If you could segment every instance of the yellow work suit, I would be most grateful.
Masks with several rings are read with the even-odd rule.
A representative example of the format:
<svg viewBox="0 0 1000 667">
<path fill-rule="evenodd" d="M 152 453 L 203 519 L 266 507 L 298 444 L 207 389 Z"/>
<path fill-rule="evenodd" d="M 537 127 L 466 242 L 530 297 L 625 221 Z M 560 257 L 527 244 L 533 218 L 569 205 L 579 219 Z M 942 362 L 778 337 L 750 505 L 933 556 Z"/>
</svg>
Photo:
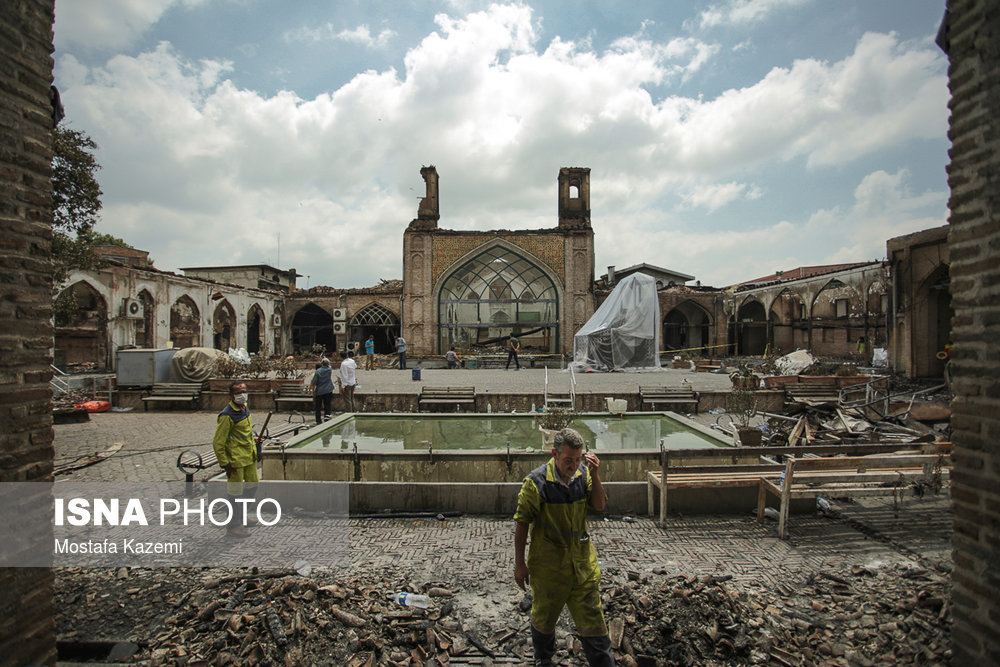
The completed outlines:
<svg viewBox="0 0 1000 667">
<path fill-rule="evenodd" d="M 596 553 L 587 529 L 586 517 L 591 495 L 592 482 L 584 462 L 568 484 L 564 484 L 556 472 L 554 460 L 550 459 L 547 464 L 535 469 L 525 477 L 518 498 L 518 504 L 514 517 L 515 521 L 531 525 L 529 550 L 526 561 L 532 593 L 531 622 L 538 631 L 548 634 L 553 632 L 563 606 L 568 606 L 579 634 L 584 637 L 595 637 L 607 634 L 599 592 L 600 572 Z"/>
<path fill-rule="evenodd" d="M 244 492 L 243 483 L 256 484 L 259 480 L 256 465 L 257 457 L 251 417 L 248 407 L 229 402 L 225 408 L 218 415 L 217 426 L 213 440 L 213 447 L 220 467 L 231 466 L 227 474 L 228 490 L 231 495 L 238 496 Z"/>
</svg>

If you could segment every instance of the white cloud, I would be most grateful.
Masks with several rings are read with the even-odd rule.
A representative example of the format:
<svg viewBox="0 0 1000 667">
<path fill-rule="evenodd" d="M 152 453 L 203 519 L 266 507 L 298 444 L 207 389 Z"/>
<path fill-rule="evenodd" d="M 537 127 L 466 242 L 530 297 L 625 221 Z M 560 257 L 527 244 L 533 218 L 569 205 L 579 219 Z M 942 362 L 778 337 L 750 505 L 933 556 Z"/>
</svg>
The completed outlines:
<svg viewBox="0 0 1000 667">
<path fill-rule="evenodd" d="M 181 4 L 189 6 L 200 4 L 203 0 L 101 0 L 101 8 L 95 8 L 94 3 L 82 0 L 56 0 L 56 15 L 59 26 L 54 38 L 56 49 L 60 51 L 74 47 L 93 49 L 113 50 L 131 45 L 149 29 L 172 5 Z"/>
<path fill-rule="evenodd" d="M 699 24 L 702 29 L 725 25 L 743 25 L 760 22 L 773 13 L 807 4 L 813 0 L 729 0 L 721 4 L 712 5 L 707 9 L 702 11 L 699 16 Z"/>
<path fill-rule="evenodd" d="M 374 37 L 368 25 L 363 24 L 351 29 L 339 29 L 331 22 L 318 27 L 302 27 L 293 31 L 286 32 L 284 36 L 285 41 L 292 42 L 309 42 L 340 41 L 373 49 L 383 49 L 398 35 L 395 31 L 388 29 L 382 30 Z"/>
<path fill-rule="evenodd" d="M 732 202 L 742 198 L 753 200 L 759 198 L 763 195 L 760 188 L 737 182 L 729 182 L 696 186 L 683 196 L 684 204 L 690 207 L 702 207 L 712 212 Z"/>
<path fill-rule="evenodd" d="M 270 96 L 237 86 L 228 79 L 239 65 L 224 61 L 189 61 L 167 44 L 137 56 L 119 55 L 92 69 L 70 56 L 57 59 L 57 75 L 73 125 L 92 134 L 99 144 L 106 209 L 101 229 L 151 251 L 162 268 L 273 259 L 276 232 L 281 231 L 281 263 L 312 275 L 312 282 L 349 287 L 399 275 L 402 230 L 414 216 L 423 188 L 418 166 L 435 163 L 441 176 L 441 227 L 457 229 L 524 229 L 554 226 L 555 174 L 563 166 L 592 166 L 592 204 L 599 235 L 614 232 L 616 256 L 598 263 L 625 265 L 648 260 L 689 273 L 707 266 L 706 283 L 758 274 L 755 258 L 719 263 L 717 253 L 765 244 L 787 232 L 792 223 L 772 223 L 734 232 L 678 231 L 666 200 L 714 212 L 734 201 L 764 197 L 766 165 L 800 158 L 814 168 L 842 164 L 915 139 L 943 137 L 947 126 L 944 60 L 930 44 L 902 43 L 892 35 L 865 35 L 852 55 L 835 64 L 806 59 L 771 71 L 762 81 L 706 100 L 676 96 L 654 101 L 646 87 L 675 85 L 718 55 L 717 47 L 689 38 L 660 43 L 638 36 L 619 39 L 605 52 L 557 38 L 540 46 L 536 20 L 530 7 L 499 4 L 461 18 L 437 15 L 437 29 L 405 53 L 403 71 L 363 71 L 339 88 L 306 100 L 287 90 Z M 902 190 L 906 174 L 866 179 L 856 196 L 873 207 L 877 193 L 898 193 L 898 199 L 882 218 L 890 225 L 914 197 Z M 794 255 L 791 243 L 777 243 L 773 257 Z"/>
</svg>

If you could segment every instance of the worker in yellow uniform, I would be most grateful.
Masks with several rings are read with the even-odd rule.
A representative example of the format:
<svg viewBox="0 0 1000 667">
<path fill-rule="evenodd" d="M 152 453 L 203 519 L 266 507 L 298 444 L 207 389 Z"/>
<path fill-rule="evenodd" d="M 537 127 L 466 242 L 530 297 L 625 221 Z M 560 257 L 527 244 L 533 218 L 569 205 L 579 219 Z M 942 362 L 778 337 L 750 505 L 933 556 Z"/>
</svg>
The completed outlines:
<svg viewBox="0 0 1000 667">
<path fill-rule="evenodd" d="M 247 404 L 248 396 L 246 384 L 240 380 L 230 384 L 230 401 L 218 415 L 217 426 L 213 440 L 213 447 L 219 464 L 227 476 L 227 492 L 233 513 L 227 528 L 227 534 L 236 537 L 248 537 L 250 533 L 244 520 L 244 513 L 252 511 L 248 503 L 237 503 L 236 498 L 255 498 L 259 479 L 256 466 L 257 456 L 256 442 L 253 435 L 251 414 Z"/>
<path fill-rule="evenodd" d="M 515 580 L 522 590 L 530 583 L 532 593 L 531 626 L 535 665 L 551 665 L 556 648 L 555 631 L 557 620 L 564 606 L 568 606 L 590 665 L 603 667 L 615 664 L 599 593 L 600 571 L 595 550 L 587 530 L 586 517 L 588 506 L 598 511 L 605 509 L 607 497 L 599 475 L 600 459 L 592 452 L 583 453 L 584 441 L 577 431 L 567 428 L 556 433 L 551 460 L 526 475 L 520 491 L 515 516 Z M 530 551 L 524 559 L 530 526 Z"/>
</svg>

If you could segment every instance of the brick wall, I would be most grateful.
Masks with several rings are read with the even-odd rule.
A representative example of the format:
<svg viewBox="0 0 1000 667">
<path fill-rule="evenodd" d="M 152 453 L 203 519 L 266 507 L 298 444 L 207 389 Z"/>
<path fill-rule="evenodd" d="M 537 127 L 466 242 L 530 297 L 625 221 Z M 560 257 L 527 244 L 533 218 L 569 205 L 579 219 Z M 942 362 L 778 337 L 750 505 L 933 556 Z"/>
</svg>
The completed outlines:
<svg viewBox="0 0 1000 667">
<path fill-rule="evenodd" d="M 5 350 L 0 361 L 0 482 L 51 480 L 52 460 L 51 395 L 48 387 L 51 340 L 51 186 L 50 175 L 52 122 L 49 89 L 52 79 L 52 46 L 53 0 L 5 0 L 0 6 L 0 165 L 0 349 Z M 0 662 L 15 665 L 55 664 L 56 655 L 53 616 L 53 574 L 49 568 L 0 568 Z M 48 525 L 49 507 L 38 507 L 38 525 Z"/>
<path fill-rule="evenodd" d="M 997 260 L 1000 237 L 1000 140 L 997 130 L 996 109 L 1000 107 L 1000 5 L 994 0 L 949 0 L 947 30 L 949 65 L 951 162 L 948 168 L 950 199 L 951 290 L 954 310 L 953 331 L 956 348 L 953 357 L 955 397 L 952 422 L 955 448 L 952 497 L 954 513 L 953 555 L 954 561 L 952 601 L 954 664 L 1000 664 L 1000 445 L 1000 356 L 997 351 L 1000 338 L 1000 265 Z"/>
</svg>

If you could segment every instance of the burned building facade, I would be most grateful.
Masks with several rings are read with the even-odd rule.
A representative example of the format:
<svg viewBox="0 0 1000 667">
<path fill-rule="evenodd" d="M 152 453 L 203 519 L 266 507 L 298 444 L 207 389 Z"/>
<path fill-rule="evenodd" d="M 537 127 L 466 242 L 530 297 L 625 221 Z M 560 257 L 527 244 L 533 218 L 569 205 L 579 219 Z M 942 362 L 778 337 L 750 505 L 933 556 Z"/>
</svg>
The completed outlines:
<svg viewBox="0 0 1000 667">
<path fill-rule="evenodd" d="M 887 295 L 888 275 L 885 262 L 872 262 L 861 264 L 803 267 L 738 285 L 726 291 L 723 301 L 731 353 L 738 355 L 755 355 L 788 353 L 797 349 L 808 349 L 815 355 L 852 359 L 867 363 L 874 348 L 886 347 Z"/>
<path fill-rule="evenodd" d="M 110 262 L 100 269 L 72 272 L 56 300 L 53 358 L 57 368 L 74 367 L 85 364 L 97 371 L 114 369 L 116 350 L 130 348 L 207 347 L 225 350 L 242 347 L 251 352 L 284 353 L 289 347 L 283 323 L 284 301 L 282 292 L 255 289 Z"/>
<path fill-rule="evenodd" d="M 113 368 L 115 350 L 122 346 L 246 348 L 250 353 L 307 354 L 357 348 L 371 335 L 377 354 L 393 353 L 397 335 L 405 337 L 411 356 L 442 356 L 452 345 L 463 352 L 503 345 L 505 337 L 517 335 L 526 353 L 572 355 L 573 337 L 623 276 L 640 271 L 657 279 L 663 352 L 705 357 L 778 355 L 805 348 L 815 355 L 869 363 L 876 348 L 888 348 L 890 368 L 914 375 L 936 375 L 933 351 L 916 349 L 927 332 L 910 333 L 927 314 L 913 310 L 914 322 L 898 317 L 910 304 L 927 302 L 907 295 L 906 276 L 924 270 L 922 240 L 908 254 L 899 249 L 909 241 L 890 241 L 891 267 L 883 261 L 797 268 L 722 289 L 685 284 L 695 277 L 646 263 L 608 272 L 595 281 L 594 238 L 590 205 L 590 169 L 562 168 L 557 177 L 558 219 L 554 228 L 530 230 L 460 231 L 440 228 L 440 176 L 432 165 L 420 170 L 426 187 L 415 217 L 403 232 L 402 280 L 387 280 L 369 288 L 345 289 L 322 286 L 296 290 L 294 270 L 283 271 L 265 265 L 187 268 L 183 277 L 124 261 L 99 271 L 76 273 L 66 289 L 78 307 L 73 318 L 57 317 L 56 360 L 70 364 L 98 359 L 100 367 Z M 915 260 L 913 272 L 905 258 Z"/>
<path fill-rule="evenodd" d="M 951 337 L 951 322 L 954 315 L 951 300 L 950 286 L 948 225 L 890 239 L 886 242 L 891 274 L 889 340 L 894 369 L 911 377 L 943 377 L 945 361 L 937 357 Z"/>
<path fill-rule="evenodd" d="M 561 168 L 558 177 L 558 224 L 554 229 L 476 232 L 439 229 L 439 177 L 433 166 L 421 170 L 427 188 L 415 218 L 404 233 L 403 256 L 402 332 L 416 352 L 441 354 L 454 345 L 462 347 L 493 342 L 510 335 L 520 336 L 522 347 L 546 354 L 571 352 L 574 332 L 593 314 L 594 238 L 590 213 L 590 170 L 586 168 Z"/>
</svg>

